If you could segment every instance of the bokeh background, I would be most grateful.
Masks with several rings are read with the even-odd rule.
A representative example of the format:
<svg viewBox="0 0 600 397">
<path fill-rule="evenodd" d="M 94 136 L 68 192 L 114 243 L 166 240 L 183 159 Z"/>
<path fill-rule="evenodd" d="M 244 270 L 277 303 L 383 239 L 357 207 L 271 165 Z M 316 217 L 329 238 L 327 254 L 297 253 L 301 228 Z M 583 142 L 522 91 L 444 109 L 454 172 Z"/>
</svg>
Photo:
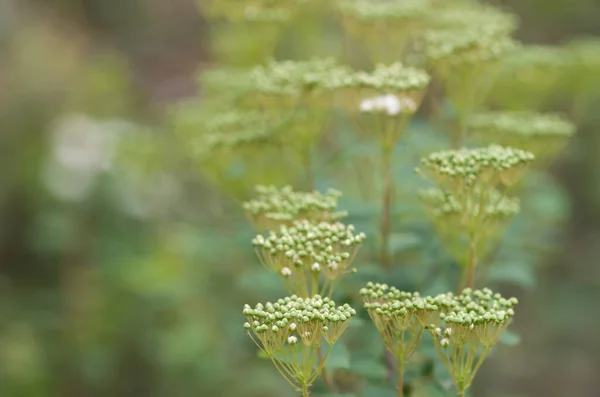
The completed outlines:
<svg viewBox="0 0 600 397">
<path fill-rule="evenodd" d="M 166 127 L 171 105 L 198 95 L 197 73 L 215 59 L 210 42 L 215 38 L 193 0 L 3 0 L 0 9 L 0 396 L 126 397 L 292 396 L 268 362 L 261 362 L 242 330 L 241 306 L 280 294 L 254 259 L 248 243 L 252 235 L 237 202 L 204 179 L 196 166 L 186 158 Z M 552 105 L 571 112 L 578 122 L 578 134 L 538 183 L 546 187 L 537 198 L 542 218 L 528 228 L 526 242 L 545 246 L 533 267 L 513 262 L 495 277 L 521 301 L 514 327 L 521 339 L 516 347 L 504 347 L 485 363 L 472 395 L 491 397 L 499 396 L 600 396 L 600 116 L 600 90 L 590 87 L 582 104 L 574 110 L 570 99 L 559 98 Z M 580 36 L 600 35 L 600 3 L 596 0 L 510 0 L 495 2 L 516 11 L 522 22 L 517 36 L 526 43 L 559 44 Z M 409 238 L 397 243 L 406 249 L 423 246 Z M 554 229 L 546 234 L 544 219 L 553 218 Z M 356 369 L 341 365 L 340 378 Z M 301 46 L 298 36 L 285 39 Z M 320 180 L 320 188 L 333 184 Z"/>
</svg>

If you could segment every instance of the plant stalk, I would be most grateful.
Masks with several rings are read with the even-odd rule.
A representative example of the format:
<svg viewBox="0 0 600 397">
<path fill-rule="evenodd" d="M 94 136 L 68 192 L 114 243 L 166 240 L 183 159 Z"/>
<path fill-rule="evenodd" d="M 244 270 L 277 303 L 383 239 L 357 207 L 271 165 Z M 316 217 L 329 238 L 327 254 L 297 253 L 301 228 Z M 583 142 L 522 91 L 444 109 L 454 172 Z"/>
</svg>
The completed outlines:
<svg viewBox="0 0 600 397">
<path fill-rule="evenodd" d="M 382 210 L 381 215 L 381 237 L 382 241 L 381 248 L 381 262 L 384 268 L 389 268 L 391 265 L 391 256 L 389 250 L 389 243 L 392 226 L 391 220 L 392 204 L 393 182 L 392 178 L 391 161 L 393 146 L 389 145 L 384 147 L 382 151 L 382 163 L 383 185 Z"/>
<path fill-rule="evenodd" d="M 473 238 L 471 238 L 469 243 L 468 262 L 466 270 L 466 287 L 473 289 L 475 284 L 475 269 L 477 260 L 476 255 L 476 250 L 475 243 Z"/>
<path fill-rule="evenodd" d="M 302 390 L 302 395 L 303 397 L 307 397 L 309 396 L 308 385 L 304 384 L 303 383 Z"/>
<path fill-rule="evenodd" d="M 398 361 L 398 397 L 403 397 L 403 384 L 404 370 L 404 366 L 402 362 L 403 361 Z"/>
</svg>

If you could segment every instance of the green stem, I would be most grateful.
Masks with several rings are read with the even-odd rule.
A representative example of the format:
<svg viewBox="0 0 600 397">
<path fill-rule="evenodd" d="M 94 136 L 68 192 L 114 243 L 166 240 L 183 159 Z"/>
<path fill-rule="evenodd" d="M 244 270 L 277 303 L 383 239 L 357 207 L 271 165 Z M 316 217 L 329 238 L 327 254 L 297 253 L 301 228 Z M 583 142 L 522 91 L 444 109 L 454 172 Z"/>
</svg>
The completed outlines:
<svg viewBox="0 0 600 397">
<path fill-rule="evenodd" d="M 304 162 L 306 177 L 306 182 L 308 191 L 313 191 L 315 187 L 315 177 L 312 162 L 312 149 L 313 148 L 309 147 L 305 149 L 304 158 Z"/>
<path fill-rule="evenodd" d="M 474 238 L 470 238 L 469 247 L 468 257 L 468 261 L 466 269 L 465 268 L 466 274 L 466 287 L 473 289 L 475 284 L 475 269 L 477 261 L 476 252 L 476 246 Z"/>
<path fill-rule="evenodd" d="M 303 383 L 302 390 L 302 395 L 303 397 L 307 397 L 309 396 L 308 385 L 304 384 Z"/>
<path fill-rule="evenodd" d="M 403 397 L 403 383 L 404 371 L 404 367 L 403 363 L 400 359 L 398 362 L 398 397 Z"/>
<path fill-rule="evenodd" d="M 383 185 L 382 210 L 381 215 L 381 237 L 382 241 L 381 250 L 381 262 L 384 268 L 389 268 L 391 265 L 391 256 L 389 250 L 389 243 L 392 226 L 391 221 L 393 184 L 391 166 L 391 161 L 393 146 L 389 145 L 384 147 L 382 151 L 382 163 Z"/>
<path fill-rule="evenodd" d="M 458 396 L 460 397 L 464 397 L 465 395 L 465 390 L 461 390 L 458 392 Z"/>
</svg>

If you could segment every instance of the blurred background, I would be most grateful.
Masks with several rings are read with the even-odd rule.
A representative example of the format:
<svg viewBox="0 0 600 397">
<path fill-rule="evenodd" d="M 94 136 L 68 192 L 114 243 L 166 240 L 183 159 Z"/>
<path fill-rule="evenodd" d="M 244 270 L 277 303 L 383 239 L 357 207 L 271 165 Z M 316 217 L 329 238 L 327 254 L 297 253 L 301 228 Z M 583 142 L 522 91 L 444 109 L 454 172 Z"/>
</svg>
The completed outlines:
<svg viewBox="0 0 600 397">
<path fill-rule="evenodd" d="M 239 203 L 207 181 L 183 152 L 167 126 L 171 105 L 198 96 L 198 72 L 215 60 L 211 41 L 224 39 L 204 21 L 194 0 L 3 0 L 0 4 L 0 376 L 0 396 L 123 397 L 293 396 L 268 362 L 262 362 L 242 330 L 241 305 L 273 298 L 282 293 L 258 264 L 248 243 L 253 234 L 239 207 Z M 545 188 L 535 197 L 541 218 L 516 238 L 544 246 L 532 267 L 515 261 L 496 273 L 496 281 L 521 300 L 514 327 L 521 339 L 517 347 L 504 347 L 485 363 L 472 395 L 487 396 L 600 396 L 600 111 L 600 89 L 589 85 L 576 103 L 572 96 L 555 98 L 552 107 L 569 112 L 578 124 L 578 132 L 548 172 L 535 180 Z M 526 43 L 560 44 L 578 37 L 600 35 L 600 3 L 596 0 L 509 0 L 494 2 L 515 11 L 522 18 L 518 38 Z M 351 360 L 335 376 L 348 377 L 360 373 Z M 419 241 L 398 241 L 411 259 L 410 247 L 421 247 Z M 335 185 L 330 179 L 322 179 L 319 188 Z M 299 36 L 291 36 L 286 43 L 299 43 Z M 545 230 L 548 218 L 554 229 Z"/>
</svg>

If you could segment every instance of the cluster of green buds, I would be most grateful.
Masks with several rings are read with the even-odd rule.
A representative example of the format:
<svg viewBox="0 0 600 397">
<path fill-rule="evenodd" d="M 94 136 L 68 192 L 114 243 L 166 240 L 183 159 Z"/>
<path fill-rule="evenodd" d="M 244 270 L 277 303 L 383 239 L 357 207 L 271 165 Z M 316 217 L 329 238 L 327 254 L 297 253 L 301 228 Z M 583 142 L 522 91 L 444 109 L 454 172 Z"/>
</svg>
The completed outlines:
<svg viewBox="0 0 600 397">
<path fill-rule="evenodd" d="M 320 374 L 334 345 L 347 327 L 351 319 L 357 312 L 347 304 L 336 306 L 335 302 L 329 298 L 316 295 L 310 298 L 303 298 L 293 295 L 272 303 L 258 304 L 253 308 L 249 305 L 244 306 L 243 313 L 247 320 L 244 327 L 250 337 L 263 353 L 270 358 L 278 371 L 294 389 L 301 391 L 308 396 L 308 389 Z M 320 350 L 324 339 L 328 346 L 323 358 L 319 360 Z"/>
<path fill-rule="evenodd" d="M 355 234 L 353 225 L 346 226 L 341 223 L 330 223 L 326 222 L 314 223 L 307 220 L 298 220 L 293 222 L 291 226 L 282 225 L 278 232 L 271 232 L 268 236 L 257 235 L 252 242 L 261 263 L 269 270 L 279 275 L 290 292 L 305 297 L 316 294 L 331 296 L 340 278 L 344 274 L 356 271 L 350 266 L 366 236 L 362 233 Z"/>
<path fill-rule="evenodd" d="M 406 124 L 417 110 L 430 79 L 429 75 L 425 71 L 415 68 L 405 66 L 399 62 L 389 65 L 379 65 L 371 72 L 362 71 L 354 73 L 345 85 L 345 92 L 339 98 L 366 138 L 372 138 L 374 134 L 384 147 L 392 147 L 400 138 Z"/>
<path fill-rule="evenodd" d="M 338 0 L 337 5 L 338 11 L 341 17 L 343 27 L 350 36 L 361 41 L 373 52 L 372 57 L 374 62 L 383 62 L 398 58 L 410 38 L 411 33 L 420 27 L 422 21 L 430 10 L 428 0 L 400 0 L 380 1 L 358 0 Z"/>
<path fill-rule="evenodd" d="M 503 57 L 489 95 L 489 102 L 501 108 L 511 110 L 530 110 L 539 108 L 548 97 L 552 90 L 555 89 L 566 69 L 569 57 L 567 52 L 563 47 L 536 45 L 523 45 L 515 51 Z"/>
<path fill-rule="evenodd" d="M 431 180 L 444 190 L 449 192 L 459 200 L 473 193 L 477 186 L 484 191 L 488 188 L 501 186 L 508 187 L 518 182 L 522 177 L 527 166 L 534 160 L 535 156 L 531 153 L 523 150 L 497 145 L 490 145 L 483 148 L 451 150 L 436 152 L 422 158 L 420 168 L 417 168 L 417 172 Z"/>
<path fill-rule="evenodd" d="M 408 362 L 415 352 L 423 334 L 435 317 L 439 309 L 436 298 L 428 297 L 422 297 L 417 293 L 402 292 L 394 287 L 390 287 L 386 284 L 368 282 L 366 287 L 361 289 L 360 293 L 364 301 L 364 306 L 380 334 L 387 349 L 397 359 L 399 367 L 402 368 Z"/>
<path fill-rule="evenodd" d="M 443 151 L 431 154 L 421 159 L 421 167 L 416 170 L 423 176 L 432 180 L 439 188 L 439 193 L 425 193 L 421 198 L 445 244 L 463 267 L 463 279 L 467 286 L 473 286 L 475 281 L 475 268 L 482 255 L 488 250 L 509 218 L 518 210 L 517 202 L 505 196 L 507 190 L 521 180 L 527 166 L 534 160 L 534 154 L 522 150 L 496 145 L 480 148 Z M 437 211 L 432 209 L 437 200 L 440 206 Z M 460 211 L 458 216 L 447 216 L 455 211 Z"/>
<path fill-rule="evenodd" d="M 215 20 L 224 20 L 235 23 L 248 22 L 277 22 L 284 23 L 291 19 L 296 8 L 304 2 L 300 1 L 255 0 L 254 1 L 224 0 L 210 0 L 200 5 L 205 15 L 209 18 Z"/>
<path fill-rule="evenodd" d="M 331 95 L 337 90 L 347 85 L 352 76 L 349 68 L 340 64 L 333 58 L 320 59 L 316 58 L 305 61 L 280 61 L 270 60 L 264 65 L 259 66 L 253 69 L 250 76 L 250 80 L 253 87 L 252 94 L 258 97 L 259 104 L 264 108 L 274 108 L 281 109 L 282 107 L 295 108 L 299 102 L 308 101 L 312 103 L 322 103 L 331 104 L 333 100 Z"/>
<path fill-rule="evenodd" d="M 289 185 L 280 189 L 274 186 L 264 186 L 260 185 L 255 188 L 258 197 L 243 203 L 243 209 L 253 225 L 259 230 L 277 230 L 282 225 L 291 226 L 294 220 L 307 220 L 317 224 L 323 222 L 335 222 L 347 216 L 347 211 L 336 211 L 341 192 L 329 188 L 325 194 L 318 191 L 308 192 L 296 191 Z"/>
<path fill-rule="evenodd" d="M 515 14 L 506 12 L 499 8 L 494 6 L 476 1 L 463 1 L 437 2 L 434 0 L 430 0 L 436 8 L 436 12 L 427 14 L 426 26 L 429 30 L 456 29 L 485 28 L 489 32 L 495 32 L 498 34 L 510 34 L 516 30 L 519 22 Z"/>
<path fill-rule="evenodd" d="M 443 18 L 438 21 L 439 27 L 424 32 L 416 42 L 419 61 L 429 67 L 442 84 L 446 94 L 456 108 L 458 115 L 458 135 L 455 139 L 455 148 L 460 147 L 466 117 L 481 105 L 486 98 L 501 59 L 517 49 L 519 45 L 509 36 L 516 23 L 504 13 L 495 11 L 491 8 L 485 8 L 486 12 L 475 9 L 470 13 L 465 13 L 465 19 L 461 19 L 462 12 L 446 11 L 448 16 L 445 22 Z"/>
<path fill-rule="evenodd" d="M 543 161 L 550 158 L 558 152 L 576 131 L 576 126 L 573 122 L 558 114 L 543 114 L 525 111 L 515 111 L 513 112 L 488 112 L 476 114 L 469 118 L 468 127 L 472 136 L 481 140 L 493 141 L 499 144 L 523 149 L 534 154 L 537 160 Z"/>
<path fill-rule="evenodd" d="M 433 322 L 429 328 L 434 340 L 435 347 L 444 365 L 452 377 L 459 396 L 464 396 L 465 391 L 471 384 L 477 372 L 493 346 L 498 342 L 514 316 L 514 307 L 518 302 L 516 298 L 506 299 L 486 288 L 482 290 L 474 290 L 467 288 L 457 297 L 450 293 L 436 297 L 443 309 L 439 315 L 439 323 Z"/>
<path fill-rule="evenodd" d="M 519 199 L 515 197 L 507 197 L 495 189 L 489 189 L 484 194 L 478 186 L 472 194 L 461 201 L 451 194 L 434 187 L 428 189 L 424 189 L 419 192 L 419 198 L 428 216 L 434 225 L 444 246 L 461 264 L 467 265 L 468 257 L 469 231 L 473 230 L 477 236 L 475 243 L 475 250 L 479 256 L 483 257 L 491 250 L 501 237 L 501 233 L 515 215 L 519 213 L 520 208 Z"/>
</svg>

